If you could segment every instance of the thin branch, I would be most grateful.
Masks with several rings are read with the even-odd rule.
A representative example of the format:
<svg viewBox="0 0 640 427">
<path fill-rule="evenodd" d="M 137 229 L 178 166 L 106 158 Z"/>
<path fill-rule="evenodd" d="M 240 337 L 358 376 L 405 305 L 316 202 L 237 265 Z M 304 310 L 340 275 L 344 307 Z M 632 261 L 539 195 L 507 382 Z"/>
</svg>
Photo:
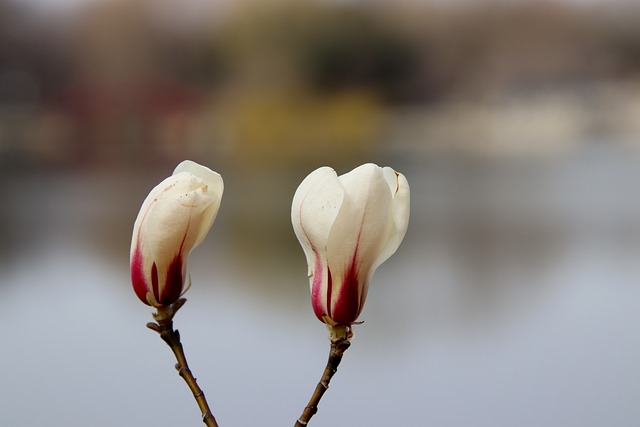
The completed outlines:
<svg viewBox="0 0 640 427">
<path fill-rule="evenodd" d="M 306 427 L 309 421 L 318 411 L 318 405 L 323 395 L 329 387 L 329 384 L 341 361 L 344 353 L 349 348 L 350 344 L 349 339 L 352 335 L 349 328 L 334 329 L 330 327 L 331 333 L 331 344 L 328 361 L 320 381 L 317 385 L 308 404 L 304 409 L 301 416 L 296 422 L 294 427 Z"/>
<path fill-rule="evenodd" d="M 194 397 L 202 414 L 202 420 L 205 425 L 209 427 L 219 427 L 209 407 L 203 391 L 198 385 L 194 376 L 189 368 L 180 339 L 179 331 L 173 329 L 173 324 L 172 320 L 174 315 L 187 300 L 182 298 L 170 306 L 157 308 L 159 312 L 152 314 L 157 323 L 149 322 L 146 326 L 158 333 L 171 349 L 176 357 L 177 362 L 175 367 L 179 375 L 186 382 Z"/>
</svg>

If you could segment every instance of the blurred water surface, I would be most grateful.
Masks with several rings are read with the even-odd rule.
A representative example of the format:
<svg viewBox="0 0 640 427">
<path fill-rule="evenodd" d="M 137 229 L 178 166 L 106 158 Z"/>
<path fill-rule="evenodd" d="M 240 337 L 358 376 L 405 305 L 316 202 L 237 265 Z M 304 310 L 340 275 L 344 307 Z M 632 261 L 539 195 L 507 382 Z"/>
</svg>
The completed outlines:
<svg viewBox="0 0 640 427">
<path fill-rule="evenodd" d="M 457 155 L 425 153 L 398 146 L 381 154 L 408 177 L 412 187 L 412 216 L 409 232 L 398 253 L 378 270 L 352 346 L 314 421 L 317 425 L 386 425 L 411 422 L 442 426 L 636 425 L 640 417 L 638 406 L 640 344 L 637 339 L 640 316 L 640 208 L 634 183 L 640 178 L 640 156 L 624 146 L 594 144 L 561 158 L 541 158 L 524 162 L 465 158 Z M 3 425 L 25 426 L 45 420 L 50 425 L 181 425 L 199 422 L 195 404 L 173 368 L 170 351 L 145 325 L 151 312 L 131 293 L 128 275 L 129 229 L 146 191 L 163 177 L 149 174 L 75 172 L 44 175 L 16 173 L 3 189 L 5 239 L 0 274 L 0 314 L 5 344 L 0 360 L 5 368 L 0 395 Z M 222 425 L 246 424 L 287 425 L 297 418 L 324 365 L 328 345 L 325 331 L 310 309 L 304 258 L 289 227 L 288 204 L 296 181 L 275 171 L 272 176 L 242 183 L 245 192 L 234 195 L 234 175 L 226 177 L 228 184 L 220 215 L 204 244 L 191 254 L 190 267 L 194 285 L 187 295 L 189 301 L 176 318 L 191 364 Z M 284 186 L 292 190 L 272 192 L 281 205 L 276 216 L 254 208 L 248 212 L 233 210 L 266 184 Z M 279 231 L 243 235 L 244 220 L 249 231 L 262 227 Z"/>
</svg>

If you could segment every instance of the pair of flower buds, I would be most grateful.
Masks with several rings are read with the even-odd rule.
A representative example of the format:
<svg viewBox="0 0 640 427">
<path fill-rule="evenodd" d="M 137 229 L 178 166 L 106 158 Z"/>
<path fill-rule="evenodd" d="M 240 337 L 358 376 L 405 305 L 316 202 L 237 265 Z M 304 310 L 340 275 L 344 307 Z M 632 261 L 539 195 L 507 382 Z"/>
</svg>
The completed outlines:
<svg viewBox="0 0 640 427">
<path fill-rule="evenodd" d="M 373 164 L 365 164 L 340 177 L 330 167 L 321 167 L 310 174 L 302 181 L 293 198 L 291 218 L 295 233 L 306 255 L 311 291 L 312 307 L 318 319 L 330 326 L 349 326 L 355 323 L 363 307 L 372 275 L 377 268 L 396 251 L 406 232 L 409 218 L 409 187 L 405 176 L 388 167 L 379 167 Z M 134 225 L 130 261 L 133 289 L 143 303 L 156 307 L 164 307 L 175 303 L 189 286 L 186 264 L 189 253 L 205 238 L 218 212 L 224 187 L 221 176 L 208 168 L 187 160 L 179 164 L 172 175 L 156 186 L 145 199 Z"/>
</svg>

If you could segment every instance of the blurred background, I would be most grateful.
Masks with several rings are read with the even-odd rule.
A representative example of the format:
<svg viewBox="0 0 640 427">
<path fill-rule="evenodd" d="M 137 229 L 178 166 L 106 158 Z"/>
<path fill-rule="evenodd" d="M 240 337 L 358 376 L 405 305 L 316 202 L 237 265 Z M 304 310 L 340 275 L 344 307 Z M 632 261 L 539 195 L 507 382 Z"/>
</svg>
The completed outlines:
<svg viewBox="0 0 640 427">
<path fill-rule="evenodd" d="M 139 302 L 130 288 L 128 260 L 131 228 L 144 197 L 186 157 L 222 173 L 226 188 L 220 213 L 207 239 L 189 258 L 193 285 L 176 320 L 193 370 L 221 425 L 293 425 L 320 377 L 328 352 L 327 333 L 310 308 L 305 260 L 290 226 L 290 203 L 297 185 L 313 169 L 328 164 L 342 174 L 367 161 L 389 166 L 406 174 L 412 189 L 412 219 L 403 246 L 376 273 L 355 339 L 312 422 L 313 426 L 362 426 L 413 425 L 447 427 L 639 426 L 640 417 L 640 6 L 634 1 L 436 1 L 278 0 L 274 1 L 70 0 L 5 0 L 0 3 L 0 332 L 0 424 L 7 426 L 153 426 L 200 425 L 196 404 L 173 368 L 172 352 L 146 326 L 152 310 Z"/>
</svg>

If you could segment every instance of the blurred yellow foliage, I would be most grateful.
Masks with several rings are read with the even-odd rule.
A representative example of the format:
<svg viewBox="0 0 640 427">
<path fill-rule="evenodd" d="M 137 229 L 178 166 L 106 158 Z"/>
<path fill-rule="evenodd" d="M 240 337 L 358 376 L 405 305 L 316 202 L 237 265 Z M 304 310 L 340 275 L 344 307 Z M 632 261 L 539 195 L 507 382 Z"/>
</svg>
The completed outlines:
<svg viewBox="0 0 640 427">
<path fill-rule="evenodd" d="M 346 154 L 364 151 L 380 135 L 384 112 L 382 105 L 371 93 L 354 91 L 336 94 L 314 95 L 300 95 L 280 91 L 269 94 L 246 93 L 242 95 L 234 95 L 226 105 L 221 119 L 239 158 L 235 159 L 241 162 L 261 162 L 265 160 L 287 162 L 300 158 L 330 153 L 334 156 L 342 151 Z"/>
</svg>

